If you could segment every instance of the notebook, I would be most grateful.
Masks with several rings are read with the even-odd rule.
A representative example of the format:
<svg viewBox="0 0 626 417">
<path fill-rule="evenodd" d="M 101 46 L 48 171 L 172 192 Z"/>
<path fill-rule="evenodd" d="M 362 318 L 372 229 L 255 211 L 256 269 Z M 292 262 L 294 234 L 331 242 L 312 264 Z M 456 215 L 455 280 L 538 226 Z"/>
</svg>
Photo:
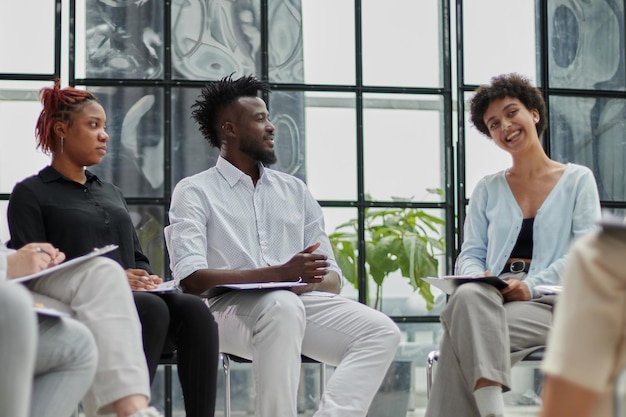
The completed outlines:
<svg viewBox="0 0 626 417">
<path fill-rule="evenodd" d="M 460 285 L 471 282 L 483 282 L 494 286 L 499 289 L 505 288 L 508 284 L 500 278 L 495 276 L 481 276 L 451 275 L 445 275 L 440 278 L 434 277 L 430 277 L 422 278 L 423 280 L 447 293 L 445 294 L 450 294 Z"/>
</svg>

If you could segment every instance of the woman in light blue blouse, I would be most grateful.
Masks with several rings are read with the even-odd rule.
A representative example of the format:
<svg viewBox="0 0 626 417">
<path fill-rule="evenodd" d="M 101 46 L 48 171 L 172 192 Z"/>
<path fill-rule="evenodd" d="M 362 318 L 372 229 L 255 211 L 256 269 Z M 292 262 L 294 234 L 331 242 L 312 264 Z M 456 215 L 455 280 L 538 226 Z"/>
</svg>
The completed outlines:
<svg viewBox="0 0 626 417">
<path fill-rule="evenodd" d="M 542 147 L 540 137 L 547 125 L 545 103 L 540 91 L 525 78 L 514 73 L 493 77 L 490 84 L 479 87 L 470 102 L 472 124 L 512 157 L 512 167 L 481 179 L 471 196 L 464 228 L 464 239 L 454 272 L 459 275 L 497 275 L 508 281 L 508 286 L 500 290 L 487 284 L 473 283 L 460 286 L 452 295 L 441 316 L 444 332 L 440 349 L 439 364 L 426 414 L 427 417 L 461 415 L 465 416 L 498 417 L 503 415 L 502 393 L 510 389 L 510 366 L 533 351 L 544 346 L 552 318 L 554 296 L 542 293 L 541 285 L 559 285 L 566 255 L 572 240 L 592 229 L 600 216 L 600 206 L 596 183 L 591 171 L 581 165 L 560 163 L 549 158 Z"/>
</svg>

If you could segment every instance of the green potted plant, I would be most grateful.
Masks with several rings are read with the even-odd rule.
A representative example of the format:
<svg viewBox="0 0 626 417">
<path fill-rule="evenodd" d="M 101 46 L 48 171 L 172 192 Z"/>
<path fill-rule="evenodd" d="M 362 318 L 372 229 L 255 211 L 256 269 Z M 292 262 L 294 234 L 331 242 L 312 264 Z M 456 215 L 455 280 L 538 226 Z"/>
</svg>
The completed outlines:
<svg viewBox="0 0 626 417">
<path fill-rule="evenodd" d="M 441 233 L 441 227 L 445 224 L 444 220 L 430 214 L 421 209 L 413 208 L 366 208 L 365 213 L 365 266 L 366 272 L 376 286 L 375 299 L 371 302 L 369 293 L 366 293 L 366 303 L 377 309 L 381 309 L 383 284 L 386 277 L 396 271 L 400 271 L 402 277 L 406 278 L 414 291 L 418 291 L 425 301 L 428 310 L 432 309 L 434 300 L 429 284 L 419 278 L 430 276 L 437 276 L 439 272 L 437 255 L 445 251 L 444 239 Z M 338 263 L 346 280 L 358 288 L 358 219 L 352 219 L 338 226 L 329 237 Z M 433 190 L 440 195 L 443 190 Z"/>
<path fill-rule="evenodd" d="M 439 275 L 439 268 L 437 256 L 445 251 L 444 239 L 441 232 L 445 221 L 421 209 L 413 208 L 366 208 L 364 221 L 365 251 L 364 257 L 366 277 L 375 283 L 374 301 L 370 300 L 369 290 L 365 295 L 367 304 L 377 309 L 382 309 L 383 282 L 391 274 L 398 270 L 414 290 L 418 292 L 425 301 L 427 310 L 433 309 L 434 299 L 429 284 L 419 278 Z M 413 362 L 405 360 L 397 360 L 392 363 L 382 384 L 368 411 L 368 417 L 405 417 L 408 410 Z M 338 263 L 346 280 L 358 290 L 358 219 L 352 219 L 338 226 L 329 237 Z M 428 190 L 442 196 L 444 190 Z"/>
</svg>

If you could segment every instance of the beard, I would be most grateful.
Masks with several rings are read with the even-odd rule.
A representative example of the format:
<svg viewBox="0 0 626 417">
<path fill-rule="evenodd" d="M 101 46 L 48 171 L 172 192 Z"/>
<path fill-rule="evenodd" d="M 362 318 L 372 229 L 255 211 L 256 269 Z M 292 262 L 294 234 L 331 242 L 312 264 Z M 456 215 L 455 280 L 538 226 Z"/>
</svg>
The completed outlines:
<svg viewBox="0 0 626 417">
<path fill-rule="evenodd" d="M 265 166 L 271 165 L 277 162 L 277 158 L 274 149 L 264 149 L 262 148 L 254 142 L 249 141 L 246 143 L 240 145 L 240 151 L 250 156 Z"/>
</svg>

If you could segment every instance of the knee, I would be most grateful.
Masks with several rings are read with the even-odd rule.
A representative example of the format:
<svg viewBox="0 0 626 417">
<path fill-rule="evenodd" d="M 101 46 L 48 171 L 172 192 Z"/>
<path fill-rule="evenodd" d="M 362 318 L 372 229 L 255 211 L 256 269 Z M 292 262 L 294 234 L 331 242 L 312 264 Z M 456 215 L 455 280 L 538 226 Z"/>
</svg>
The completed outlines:
<svg viewBox="0 0 626 417">
<path fill-rule="evenodd" d="M 374 332 L 378 340 L 379 344 L 383 345 L 382 349 L 391 353 L 394 354 L 401 341 L 401 332 L 397 325 L 393 320 L 383 313 L 379 313 L 378 317 L 370 321 L 370 325 Z"/>
<path fill-rule="evenodd" d="M 144 334 L 156 333 L 165 334 L 169 325 L 170 317 L 168 306 L 159 296 L 149 293 L 137 292 L 133 292 L 133 296 Z"/>
<path fill-rule="evenodd" d="M 23 312 L 28 311 L 32 311 L 33 300 L 28 290 L 27 290 L 21 285 L 16 285 L 13 283 L 7 283 L 2 285 L 2 289 L 0 289 L 0 304 L 7 313 L 5 316 L 9 315 L 15 319 L 19 319 L 21 317 L 26 316 Z"/>
<path fill-rule="evenodd" d="M 487 302 L 496 302 L 501 303 L 503 299 L 501 293 L 494 287 L 488 284 L 480 283 L 469 283 L 467 284 L 461 285 L 455 290 L 448 303 L 448 306 L 461 306 L 469 308 L 474 305 L 483 305 Z"/>
<path fill-rule="evenodd" d="M 33 311 L 33 300 L 29 292 L 22 285 L 18 285 L 11 283 L 3 284 L 0 290 L 0 306 L 2 306 L 2 315 L 0 315 L 0 332 L 7 331 L 3 335 L 12 339 L 17 335 L 22 343 L 27 343 L 27 339 L 34 342 L 36 338 L 37 319 Z M 12 342 L 17 342 L 17 340 L 12 340 Z"/>
<path fill-rule="evenodd" d="M 268 320 L 274 324 L 289 329 L 299 329 L 304 330 L 306 319 L 305 307 L 299 297 L 294 293 L 290 291 L 282 291 L 270 291 L 266 296 L 266 307 L 259 319 L 260 322 Z"/>
<path fill-rule="evenodd" d="M 88 261 L 84 264 L 86 268 L 89 268 L 89 277 L 84 281 L 97 283 L 98 287 L 107 289 L 107 291 L 118 291 L 122 288 L 126 294 L 130 289 L 125 271 L 117 262 L 103 256 L 99 256 Z"/>
<path fill-rule="evenodd" d="M 170 313 L 172 318 L 172 322 L 177 322 L 194 331 L 199 331 L 210 334 L 213 337 L 217 337 L 217 323 L 207 304 L 200 298 L 194 295 L 188 294 L 168 294 L 169 299 L 168 304 L 170 308 Z"/>
</svg>

